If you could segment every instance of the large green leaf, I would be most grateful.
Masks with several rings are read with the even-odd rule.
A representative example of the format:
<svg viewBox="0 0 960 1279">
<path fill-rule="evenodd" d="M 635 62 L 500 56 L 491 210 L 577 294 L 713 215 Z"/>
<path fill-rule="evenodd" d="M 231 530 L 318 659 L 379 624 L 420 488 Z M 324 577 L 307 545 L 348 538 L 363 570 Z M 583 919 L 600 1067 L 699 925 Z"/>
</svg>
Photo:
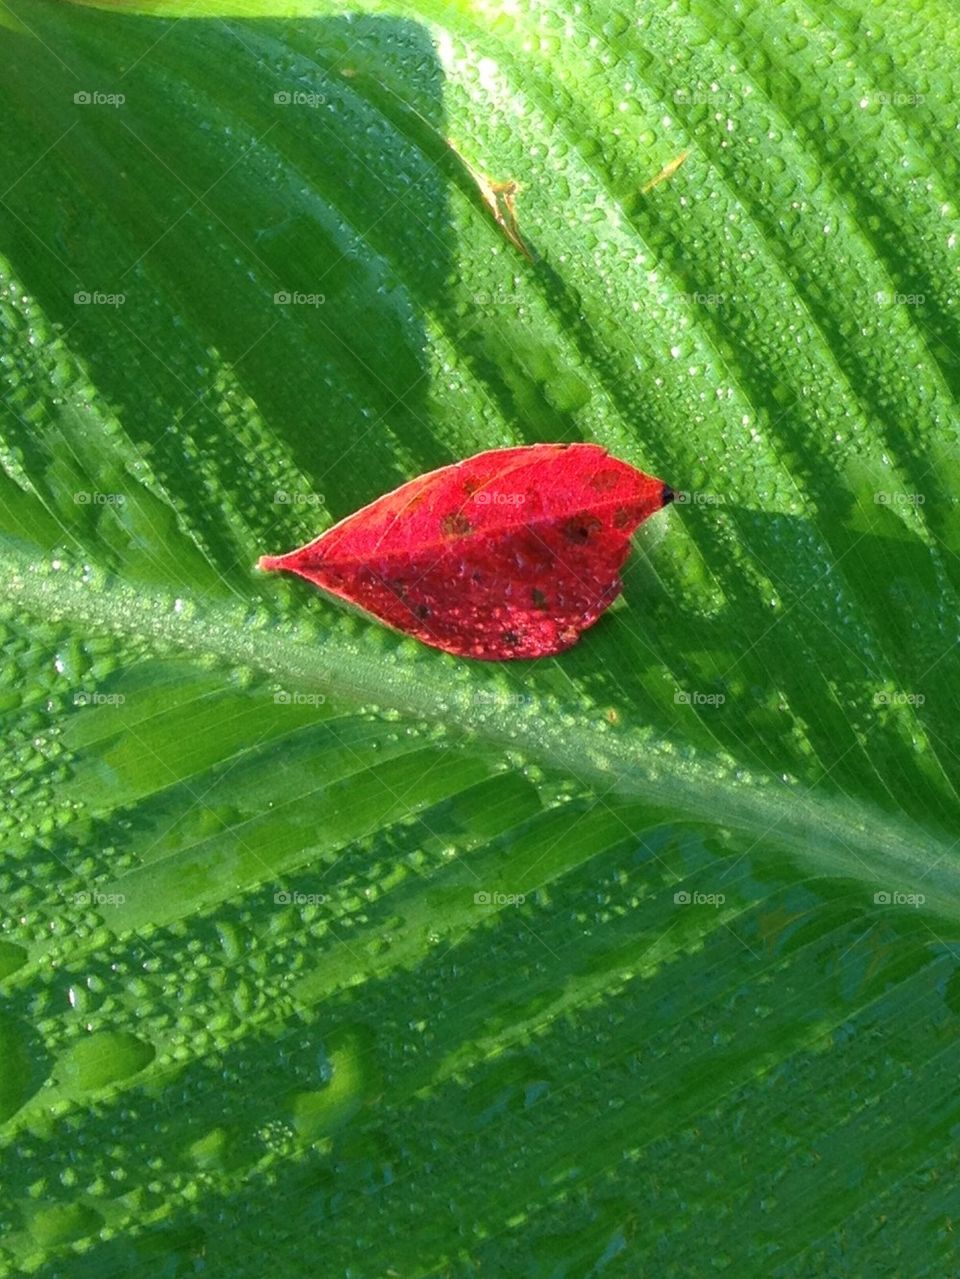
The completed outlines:
<svg viewBox="0 0 960 1279">
<path fill-rule="evenodd" d="M 5 759 L 0 1117 L 4 1122 L 2 1245 L 11 1273 L 354 1276 L 931 1275 L 955 1273 L 958 1022 L 958 560 L 957 19 L 948 3 L 553 3 L 381 5 L 143 2 L 145 14 L 6 0 L 2 13 L 2 521 Z M 260 553 L 285 551 L 406 478 L 487 447 L 541 440 L 594 439 L 687 495 L 641 530 L 620 606 L 558 660 L 498 665 L 456 661 L 348 614 L 303 584 L 254 571 Z M 515 181 L 516 230 L 502 194 L 496 220 L 490 183 Z"/>
</svg>

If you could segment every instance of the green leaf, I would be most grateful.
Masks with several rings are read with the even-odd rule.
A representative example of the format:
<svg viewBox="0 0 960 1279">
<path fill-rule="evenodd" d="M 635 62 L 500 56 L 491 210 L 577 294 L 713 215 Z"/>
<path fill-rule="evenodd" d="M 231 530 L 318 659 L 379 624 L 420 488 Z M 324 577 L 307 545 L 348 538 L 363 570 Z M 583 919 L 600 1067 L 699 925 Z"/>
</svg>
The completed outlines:
<svg viewBox="0 0 960 1279">
<path fill-rule="evenodd" d="M 4 1184 L 0 1256 L 11 1273 L 371 1276 L 942 1275 L 953 1273 L 960 1008 L 957 753 L 960 562 L 955 71 L 960 35 L 949 5 L 720 3 L 394 6 L 166 0 L 95 8 L 5 0 L 0 41 L 5 113 L 0 231 L 4 396 L 0 461 L 4 742 L 0 1066 Z M 308 587 L 254 569 L 414 475 L 497 445 L 591 439 L 678 489 L 685 499 L 641 529 L 619 606 L 557 660 L 496 664 L 456 661 L 346 612 Z"/>
</svg>

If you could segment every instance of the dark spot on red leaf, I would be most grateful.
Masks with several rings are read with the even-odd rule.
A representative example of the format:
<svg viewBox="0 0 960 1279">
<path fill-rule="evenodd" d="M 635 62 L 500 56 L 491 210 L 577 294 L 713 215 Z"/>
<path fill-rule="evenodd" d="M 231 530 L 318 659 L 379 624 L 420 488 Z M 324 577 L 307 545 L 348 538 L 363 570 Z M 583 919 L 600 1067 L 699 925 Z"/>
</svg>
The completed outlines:
<svg viewBox="0 0 960 1279">
<path fill-rule="evenodd" d="M 630 522 L 631 517 L 629 510 L 625 507 L 618 507 L 614 514 L 613 523 L 615 528 L 622 529 L 626 527 Z"/>
<path fill-rule="evenodd" d="M 548 606 L 548 601 L 546 596 L 542 591 L 537 588 L 533 588 L 532 593 L 532 601 L 535 608 L 540 609 L 546 609 Z"/>
<path fill-rule="evenodd" d="M 581 544 L 587 542 L 590 537 L 602 529 L 602 522 L 594 516 L 586 515 L 580 515 L 567 521 L 564 527 L 564 534 L 570 541 Z"/>
<path fill-rule="evenodd" d="M 607 492 L 615 488 L 620 481 L 620 476 L 619 472 L 612 468 L 607 467 L 597 472 L 590 480 L 590 487 L 599 492 Z"/>
<path fill-rule="evenodd" d="M 502 633 L 502 639 L 504 643 L 512 646 L 517 644 L 519 640 L 519 637 L 516 632 L 507 630 Z"/>
<path fill-rule="evenodd" d="M 418 618 L 422 620 L 426 619 L 430 614 L 430 610 L 428 606 L 424 604 L 418 604 L 415 609 L 415 613 Z"/>
<path fill-rule="evenodd" d="M 453 536 L 464 535 L 472 531 L 473 526 L 469 520 L 460 513 L 451 513 L 442 518 L 440 524 L 441 530 L 444 536 Z"/>
</svg>

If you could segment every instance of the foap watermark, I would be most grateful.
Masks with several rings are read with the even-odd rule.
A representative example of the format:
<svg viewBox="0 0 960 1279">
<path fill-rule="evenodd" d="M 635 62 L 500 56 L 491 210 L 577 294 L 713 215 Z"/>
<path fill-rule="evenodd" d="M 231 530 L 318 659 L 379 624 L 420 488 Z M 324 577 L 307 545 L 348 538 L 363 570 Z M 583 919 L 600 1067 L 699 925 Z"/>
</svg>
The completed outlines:
<svg viewBox="0 0 960 1279">
<path fill-rule="evenodd" d="M 876 491 L 874 495 L 874 504 L 878 505 L 901 506 L 922 506 L 925 502 L 925 495 L 918 493 L 913 493 L 882 491 Z"/>
<path fill-rule="evenodd" d="M 473 898 L 474 904 L 479 905 L 499 906 L 504 905 L 522 905 L 525 901 L 525 895 L 482 890 L 474 893 Z"/>
<path fill-rule="evenodd" d="M 876 303 L 883 306 L 894 305 L 919 306 L 925 303 L 925 293 L 907 293 L 896 291 L 880 290 L 873 293 L 873 298 Z"/>
<path fill-rule="evenodd" d="M 726 294 L 722 293 L 696 291 L 683 291 L 676 294 L 664 293 L 661 298 L 662 302 L 667 303 L 677 298 L 692 305 L 713 307 L 722 306 L 726 303 Z"/>
<path fill-rule="evenodd" d="M 329 900 L 328 895 L 321 893 L 305 893 L 298 891 L 284 891 L 274 893 L 274 903 L 281 905 L 323 905 Z"/>
<path fill-rule="evenodd" d="M 908 893 L 898 890 L 877 890 L 873 896 L 873 904 L 881 906 L 889 905 L 894 906 L 909 906 L 917 909 L 925 904 L 926 898 L 923 893 Z"/>
<path fill-rule="evenodd" d="M 273 298 L 274 305 L 307 306 L 319 307 L 325 305 L 325 295 L 321 293 L 304 292 L 295 290 L 281 290 L 274 293 Z"/>
<path fill-rule="evenodd" d="M 889 106 L 913 106 L 922 105 L 925 100 L 925 95 L 921 93 L 911 93 L 900 91 L 875 91 L 859 99 L 859 105 L 861 109 L 866 109 L 872 105 Z"/>
<path fill-rule="evenodd" d="M 73 903 L 77 906 L 83 907 L 92 906 L 119 906 L 125 904 L 126 896 L 122 893 L 104 893 L 95 889 L 79 891 L 73 894 Z"/>
<path fill-rule="evenodd" d="M 674 704 L 697 706 L 719 706 L 724 704 L 726 699 L 723 693 L 708 693 L 696 690 L 689 691 L 677 689 L 674 695 Z"/>
<path fill-rule="evenodd" d="M 85 491 L 74 492 L 73 499 L 76 505 L 93 505 L 104 506 L 108 505 L 119 506 L 123 505 L 126 500 L 125 495 L 120 493 L 107 493 L 96 491 L 91 492 Z"/>
<path fill-rule="evenodd" d="M 492 689 L 485 689 L 481 688 L 472 693 L 471 700 L 478 705 L 507 709 L 511 707 L 520 708 L 530 706 L 534 700 L 532 694 L 503 692 Z"/>
<path fill-rule="evenodd" d="M 522 306 L 526 299 L 520 294 L 502 290 L 479 290 L 474 296 L 474 303 L 479 306 L 488 305 Z"/>
<path fill-rule="evenodd" d="M 473 494 L 473 501 L 480 505 L 509 506 L 518 506 L 524 504 L 526 498 L 524 494 L 518 493 L 508 493 L 487 489 L 482 489 Z"/>
<path fill-rule="evenodd" d="M 701 89 L 677 88 L 673 94 L 673 102 L 682 105 L 720 105 L 734 100 L 741 101 L 740 96 L 716 85 L 712 85 L 707 89 Z"/>
<path fill-rule="evenodd" d="M 122 706 L 126 700 L 125 695 L 118 693 L 105 693 L 80 691 L 74 694 L 73 704 L 80 707 L 105 705 L 112 706 Z"/>
<path fill-rule="evenodd" d="M 79 290 L 73 296 L 74 304 L 80 306 L 111 306 L 116 308 L 125 304 L 127 296 L 123 293 L 110 293 L 96 290 L 92 291 Z"/>
<path fill-rule="evenodd" d="M 280 705 L 298 705 L 318 707 L 324 705 L 327 700 L 325 694 L 317 693 L 290 692 L 283 690 L 279 690 L 272 695 L 274 703 Z"/>
<path fill-rule="evenodd" d="M 680 490 L 674 492 L 674 503 L 681 505 L 708 506 L 722 505 L 726 502 L 724 494 L 700 491 L 690 491 Z"/>
<path fill-rule="evenodd" d="M 687 905 L 721 907 L 727 899 L 723 893 L 706 893 L 698 891 L 678 890 L 673 895 L 674 905 L 685 906 Z"/>
<path fill-rule="evenodd" d="M 274 504 L 282 505 L 307 506 L 322 506 L 325 500 L 323 494 L 296 492 L 277 490 L 274 495 L 273 500 Z"/>
<path fill-rule="evenodd" d="M 327 99 L 322 93 L 297 89 L 281 90 L 274 93 L 273 98 L 274 104 L 282 106 L 304 106 L 312 108 L 317 108 L 326 105 Z"/>
<path fill-rule="evenodd" d="M 108 106 L 116 108 L 125 104 L 126 98 L 123 93 L 109 93 L 97 90 L 95 91 L 76 91 L 73 96 L 73 102 L 77 105 Z"/>
<path fill-rule="evenodd" d="M 926 698 L 924 694 L 915 692 L 880 690 L 874 694 L 873 703 L 877 706 L 912 706 L 919 707 L 925 704 Z"/>
</svg>

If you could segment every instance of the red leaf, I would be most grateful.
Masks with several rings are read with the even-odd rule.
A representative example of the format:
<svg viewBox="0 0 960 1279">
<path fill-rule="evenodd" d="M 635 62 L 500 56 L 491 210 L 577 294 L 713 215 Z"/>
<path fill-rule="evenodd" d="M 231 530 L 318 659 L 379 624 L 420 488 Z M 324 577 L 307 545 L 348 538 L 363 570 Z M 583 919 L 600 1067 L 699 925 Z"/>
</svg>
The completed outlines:
<svg viewBox="0 0 960 1279">
<path fill-rule="evenodd" d="M 418 477 L 349 516 L 309 544 L 282 556 L 263 556 L 260 568 L 292 571 L 424 643 L 463 656 L 495 660 L 546 656 L 571 647 L 623 589 L 618 573 L 629 552 L 630 536 L 641 522 L 674 498 L 669 487 L 591 444 L 538 444 L 490 451 Z"/>
</svg>

